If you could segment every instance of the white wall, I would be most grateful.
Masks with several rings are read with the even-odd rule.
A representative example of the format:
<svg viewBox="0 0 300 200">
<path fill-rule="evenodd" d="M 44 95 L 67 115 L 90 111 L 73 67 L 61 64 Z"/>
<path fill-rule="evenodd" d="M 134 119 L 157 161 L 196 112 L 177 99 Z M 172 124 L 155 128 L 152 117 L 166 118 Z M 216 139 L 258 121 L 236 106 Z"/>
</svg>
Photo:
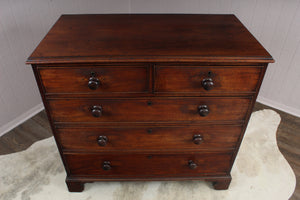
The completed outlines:
<svg viewBox="0 0 300 200">
<path fill-rule="evenodd" d="M 240 19 L 272 55 L 276 59 L 276 64 L 270 64 L 259 95 L 259 101 L 287 111 L 295 115 L 300 115 L 300 0 L 80 0 L 0 0 L 0 135 L 42 109 L 41 101 L 33 75 L 30 67 L 24 64 L 26 59 L 61 14 L 80 13 L 233 13 Z"/>
</svg>

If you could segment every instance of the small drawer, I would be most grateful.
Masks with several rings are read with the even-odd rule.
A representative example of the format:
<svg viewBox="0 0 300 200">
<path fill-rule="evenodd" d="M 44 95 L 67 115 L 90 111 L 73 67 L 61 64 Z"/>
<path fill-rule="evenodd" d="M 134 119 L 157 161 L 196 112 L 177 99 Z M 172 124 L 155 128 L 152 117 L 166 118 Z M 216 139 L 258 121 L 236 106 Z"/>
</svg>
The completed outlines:
<svg viewBox="0 0 300 200">
<path fill-rule="evenodd" d="M 214 97 L 196 97 L 191 98 L 136 98 L 108 99 L 49 99 L 48 102 L 50 108 L 50 112 L 54 122 L 180 122 L 195 123 L 200 121 L 207 122 L 205 121 L 225 120 L 229 121 L 234 120 L 244 120 L 250 107 L 251 97 L 224 97 L 220 98 Z"/>
<path fill-rule="evenodd" d="M 155 85 L 155 92 L 160 93 L 196 93 L 199 95 L 203 94 L 226 93 L 254 93 L 257 89 L 258 84 L 262 71 L 263 67 L 258 66 L 252 67 L 245 67 L 247 66 L 239 67 L 230 66 L 222 67 L 218 67 L 196 66 L 192 67 L 188 66 L 157 66 L 155 70 L 156 74 Z"/>
<path fill-rule="evenodd" d="M 87 93 L 103 95 L 111 93 L 143 93 L 148 92 L 149 88 L 149 66 L 137 66 L 133 67 L 129 66 L 96 66 L 94 67 L 38 67 L 38 71 L 46 94 L 54 94 L 59 93 L 70 94 L 70 93 L 74 94 Z"/>
<path fill-rule="evenodd" d="M 98 176 L 102 177 L 139 176 L 196 176 L 194 175 L 200 176 L 205 174 L 224 175 L 228 173 L 230 169 L 230 164 L 232 153 L 195 153 L 187 154 L 183 153 L 175 154 L 167 154 L 123 153 L 119 152 L 118 154 L 83 154 L 79 153 L 75 154 L 64 154 L 71 176 Z"/>
<path fill-rule="evenodd" d="M 235 148 L 242 129 L 242 125 L 208 125 L 188 127 L 181 126 L 159 127 L 156 126 L 140 127 L 136 126 L 129 127 L 113 127 L 109 128 L 99 127 L 72 127 L 56 128 L 56 135 L 64 150 L 97 151 L 140 150 L 158 150 L 162 151 L 167 150 L 206 150 L 217 151 L 221 149 L 231 149 Z"/>
</svg>

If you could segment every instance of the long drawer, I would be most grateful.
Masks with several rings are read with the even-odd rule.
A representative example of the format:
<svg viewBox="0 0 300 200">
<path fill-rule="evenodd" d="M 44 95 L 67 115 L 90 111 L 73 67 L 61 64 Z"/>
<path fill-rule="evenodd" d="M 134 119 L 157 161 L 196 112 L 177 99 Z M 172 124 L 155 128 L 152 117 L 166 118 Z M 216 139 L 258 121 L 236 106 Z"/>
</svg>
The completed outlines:
<svg viewBox="0 0 300 200">
<path fill-rule="evenodd" d="M 251 97 L 225 97 L 221 98 L 213 97 L 195 97 L 193 98 L 137 98 L 103 99 L 49 99 L 48 101 L 50 112 L 54 122 L 168 122 L 172 121 L 194 123 L 192 122 L 219 120 L 244 120 L 247 112 L 250 107 Z"/>
<path fill-rule="evenodd" d="M 185 153 L 179 154 L 125 154 L 119 152 L 118 154 L 63 154 L 68 164 L 68 167 L 72 176 L 101 176 L 106 177 L 119 176 L 166 176 L 170 175 L 175 176 L 197 176 L 211 173 L 221 175 L 227 174 L 230 169 L 230 165 L 232 154 L 231 152 L 223 153 L 201 153 L 187 154 Z"/>
<path fill-rule="evenodd" d="M 130 150 L 134 151 L 147 150 L 157 150 L 161 151 L 170 150 L 204 150 L 217 151 L 221 149 L 234 149 L 242 130 L 242 125 L 204 125 L 202 126 L 181 126 L 159 127 L 154 126 L 142 127 L 137 126 L 125 127 L 120 126 L 118 127 L 71 127 L 57 128 L 56 131 L 57 137 L 61 144 L 64 150 L 97 151 L 111 151 Z"/>
</svg>

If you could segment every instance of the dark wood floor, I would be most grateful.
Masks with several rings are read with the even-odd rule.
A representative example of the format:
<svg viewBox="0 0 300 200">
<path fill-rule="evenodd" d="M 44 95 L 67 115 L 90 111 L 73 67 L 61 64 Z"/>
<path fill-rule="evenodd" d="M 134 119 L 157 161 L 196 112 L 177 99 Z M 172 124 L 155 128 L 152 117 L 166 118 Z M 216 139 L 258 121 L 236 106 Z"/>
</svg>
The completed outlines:
<svg viewBox="0 0 300 200">
<path fill-rule="evenodd" d="M 24 150 L 28 147 L 35 142 L 48 137 L 52 136 L 51 130 L 48 122 L 47 117 L 44 111 L 43 111 L 38 114 L 4 135 L 0 139 L 0 155 L 7 154 Z M 281 122 L 278 129 L 277 134 L 277 140 L 279 148 L 292 167 L 296 175 L 297 181 L 296 190 L 290 200 L 300 200 L 300 118 L 298 118 L 278 110 L 272 108 L 271 109 L 275 110 L 280 114 L 281 118 Z M 269 107 L 262 104 L 256 103 L 254 110 L 255 111 L 268 108 L 271 108 Z"/>
</svg>

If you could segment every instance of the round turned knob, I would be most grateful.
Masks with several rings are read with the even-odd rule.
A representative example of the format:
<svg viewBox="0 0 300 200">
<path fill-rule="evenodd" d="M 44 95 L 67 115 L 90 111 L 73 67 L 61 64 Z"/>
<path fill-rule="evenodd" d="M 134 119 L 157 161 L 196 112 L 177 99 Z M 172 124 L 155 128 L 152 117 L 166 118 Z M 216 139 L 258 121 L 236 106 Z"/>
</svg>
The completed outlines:
<svg viewBox="0 0 300 200">
<path fill-rule="evenodd" d="M 102 114 L 102 107 L 100 106 L 93 106 L 91 110 L 93 116 L 96 117 L 100 117 Z"/>
<path fill-rule="evenodd" d="M 194 135 L 193 138 L 193 139 L 194 144 L 198 144 L 197 145 L 202 143 L 203 142 L 203 138 L 199 133 L 198 135 Z"/>
<path fill-rule="evenodd" d="M 111 169 L 112 168 L 110 162 L 108 161 L 104 161 L 102 165 L 103 170 L 107 170 L 106 171 Z"/>
<path fill-rule="evenodd" d="M 209 113 L 209 109 L 207 105 L 201 105 L 198 107 L 199 111 L 199 115 L 203 117 L 207 116 Z"/>
<path fill-rule="evenodd" d="M 189 160 L 188 163 L 190 169 L 196 169 L 198 165 L 191 160 Z"/>
<path fill-rule="evenodd" d="M 214 84 L 212 79 L 210 78 L 206 78 L 202 80 L 202 85 L 205 90 L 211 90 L 213 88 Z"/>
<path fill-rule="evenodd" d="M 99 146 L 105 146 L 107 144 L 108 138 L 105 136 L 99 136 L 97 141 Z"/>
<path fill-rule="evenodd" d="M 96 77 L 94 76 L 96 76 L 95 72 L 91 72 L 91 77 L 89 79 L 88 86 L 91 90 L 95 90 L 99 87 L 100 83 L 99 79 Z"/>
</svg>

